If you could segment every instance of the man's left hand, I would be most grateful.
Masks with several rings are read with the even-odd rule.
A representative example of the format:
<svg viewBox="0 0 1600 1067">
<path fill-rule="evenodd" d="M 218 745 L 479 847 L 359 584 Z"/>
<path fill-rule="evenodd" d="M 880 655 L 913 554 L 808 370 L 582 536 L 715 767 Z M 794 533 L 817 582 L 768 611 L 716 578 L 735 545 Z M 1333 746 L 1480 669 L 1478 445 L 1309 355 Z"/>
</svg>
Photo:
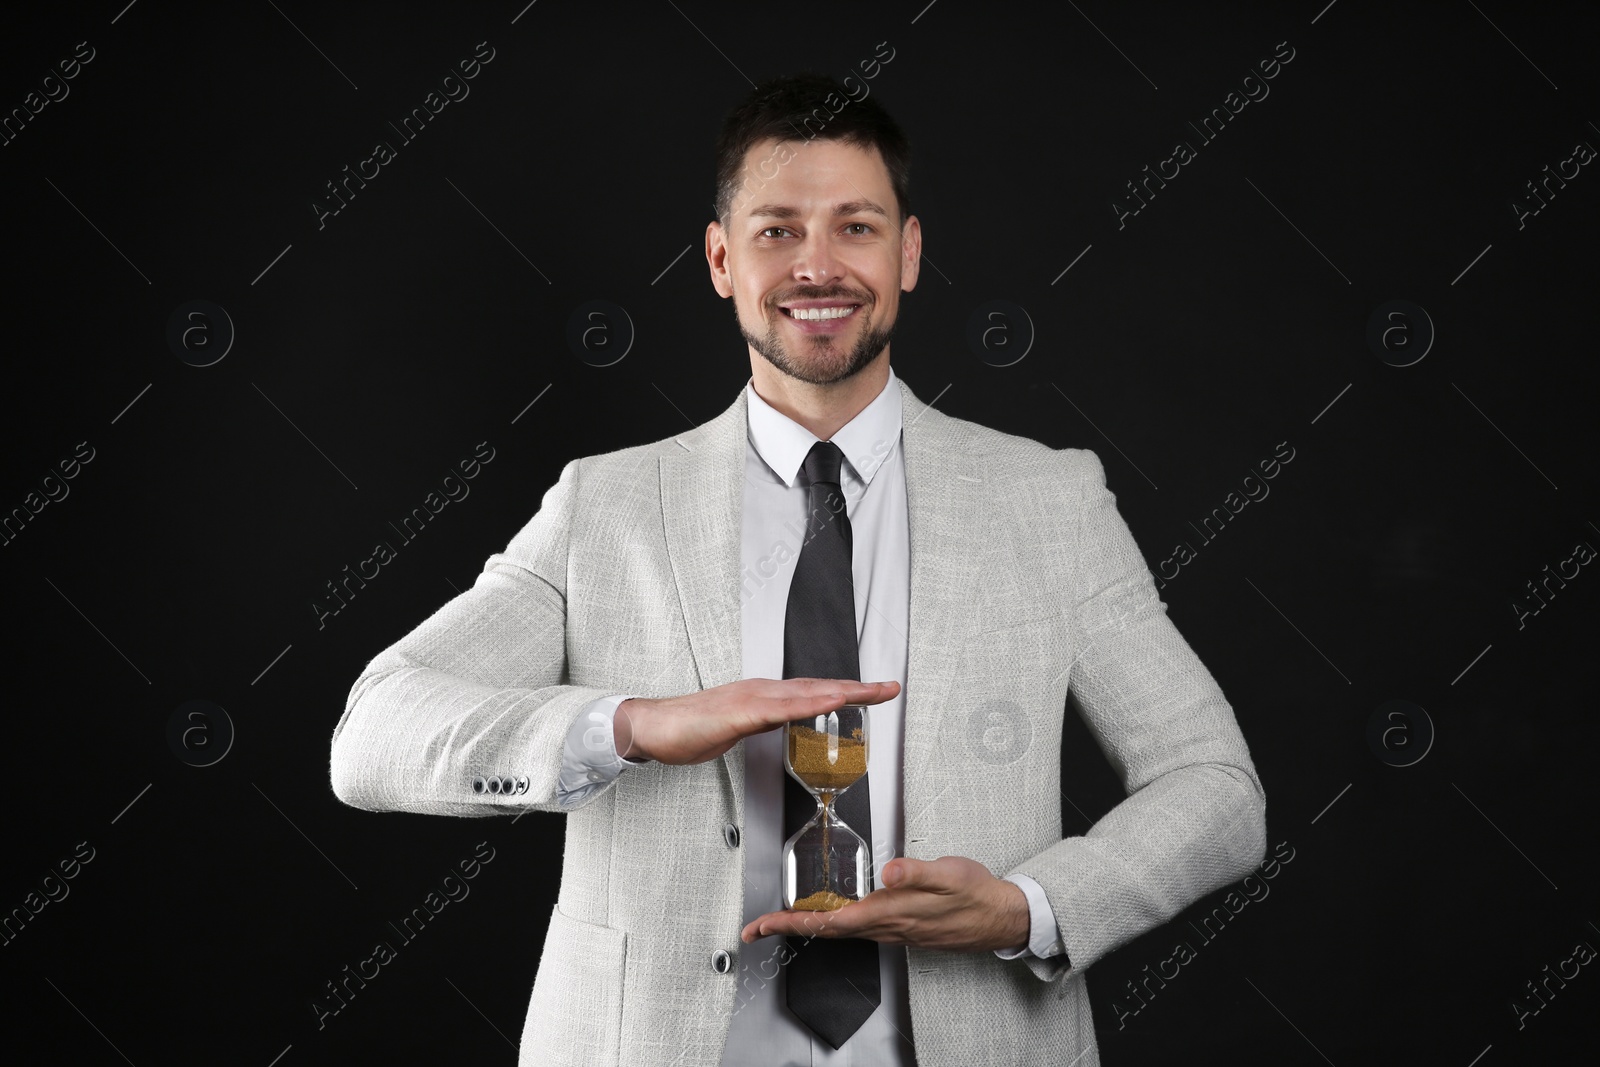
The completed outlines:
<svg viewBox="0 0 1600 1067">
<path fill-rule="evenodd" d="M 1018 885 L 996 877 L 982 864 L 966 857 L 946 856 L 929 862 L 899 856 L 885 864 L 880 873 L 881 888 L 837 910 L 819 912 L 787 910 L 765 914 L 747 925 L 740 935 L 745 944 L 772 935 L 866 938 L 890 945 L 911 945 L 942 950 L 975 952 L 1022 948 L 1029 941 L 1030 915 L 1026 896 Z"/>
</svg>

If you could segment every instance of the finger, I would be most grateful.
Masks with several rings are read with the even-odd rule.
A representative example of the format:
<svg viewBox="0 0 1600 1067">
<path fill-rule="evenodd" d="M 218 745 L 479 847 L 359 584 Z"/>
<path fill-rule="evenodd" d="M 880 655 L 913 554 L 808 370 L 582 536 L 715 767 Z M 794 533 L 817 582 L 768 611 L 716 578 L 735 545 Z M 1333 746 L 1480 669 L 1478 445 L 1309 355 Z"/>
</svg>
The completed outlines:
<svg viewBox="0 0 1600 1067">
<path fill-rule="evenodd" d="M 905 857 L 896 857 L 884 865 L 880 870 L 880 882 L 885 888 L 902 889 L 927 889 L 933 880 L 932 863 Z"/>
<path fill-rule="evenodd" d="M 740 935 L 742 942 L 749 944 L 766 937 L 786 934 L 790 932 L 785 926 L 784 912 L 776 912 L 762 916 L 746 925 Z"/>
<path fill-rule="evenodd" d="M 851 904 L 839 909 L 823 912 L 787 910 L 765 914 L 748 924 L 741 932 L 741 940 L 750 943 L 764 937 L 778 935 L 811 937 L 818 936 L 852 936 L 859 924 L 845 919 L 844 912 L 851 910 Z"/>
<path fill-rule="evenodd" d="M 846 679 L 797 678 L 787 680 L 786 685 L 803 690 L 800 694 L 780 698 L 786 706 L 780 713 L 784 719 L 797 720 L 839 709 L 848 704 L 872 705 L 891 700 L 900 693 L 899 681 L 863 682 Z"/>
<path fill-rule="evenodd" d="M 780 922 L 788 922 L 789 918 L 801 914 L 790 910 L 765 913 L 745 925 L 741 932 L 741 940 L 747 943 L 764 937 L 789 932 L 779 927 Z"/>
<path fill-rule="evenodd" d="M 899 682 L 894 680 L 876 681 L 864 681 L 852 679 L 807 677 L 785 679 L 783 683 L 786 687 L 802 689 L 806 695 L 842 696 L 847 698 L 865 695 L 870 696 L 883 692 L 898 693 Z"/>
<path fill-rule="evenodd" d="M 875 696 L 862 700 L 861 703 L 874 704 L 882 703 L 893 699 L 900 694 L 901 689 L 899 681 L 877 682 L 878 692 Z"/>
</svg>

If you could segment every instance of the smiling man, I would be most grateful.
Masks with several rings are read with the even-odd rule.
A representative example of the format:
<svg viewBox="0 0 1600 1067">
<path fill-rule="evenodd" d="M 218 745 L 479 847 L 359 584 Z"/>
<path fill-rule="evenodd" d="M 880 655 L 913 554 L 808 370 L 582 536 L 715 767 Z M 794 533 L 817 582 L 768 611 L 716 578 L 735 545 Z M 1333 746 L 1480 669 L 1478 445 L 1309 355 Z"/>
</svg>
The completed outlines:
<svg viewBox="0 0 1600 1067">
<path fill-rule="evenodd" d="M 522 1035 L 521 1064 L 848 1065 L 1099 1063 L 1085 975 L 1096 960 L 1250 871 L 1265 855 L 1264 792 L 1227 700 L 1170 620 L 1093 452 L 1044 444 L 942 414 L 915 395 L 888 365 L 901 294 L 916 286 L 923 235 L 909 208 L 909 142 L 879 104 L 810 75 L 767 82 L 726 118 L 717 147 L 717 205 L 704 242 L 711 283 L 733 308 L 752 371 L 737 399 L 712 421 L 665 440 L 569 461 L 534 516 L 464 592 L 371 662 L 352 688 L 332 742 L 331 781 L 338 798 L 359 808 L 468 815 L 562 812 L 567 817 L 565 860 Z M 781 848 L 816 808 L 784 768 L 781 725 L 826 715 L 847 703 L 869 705 L 868 773 L 834 803 L 872 848 L 862 898 L 828 913 L 783 909 Z M 1063 835 L 1059 751 L 1069 694 L 1128 795 L 1082 834 Z"/>
</svg>

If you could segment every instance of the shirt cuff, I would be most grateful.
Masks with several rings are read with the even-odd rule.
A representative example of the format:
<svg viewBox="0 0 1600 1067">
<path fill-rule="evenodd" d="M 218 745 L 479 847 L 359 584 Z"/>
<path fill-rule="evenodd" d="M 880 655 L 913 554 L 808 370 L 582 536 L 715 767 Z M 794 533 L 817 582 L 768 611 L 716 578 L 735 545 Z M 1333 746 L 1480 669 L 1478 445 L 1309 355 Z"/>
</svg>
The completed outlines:
<svg viewBox="0 0 1600 1067">
<path fill-rule="evenodd" d="M 566 737 L 556 796 L 558 806 L 565 809 L 575 806 L 588 796 L 616 779 L 625 769 L 648 761 L 619 757 L 615 748 L 613 721 L 618 706 L 633 695 L 624 694 L 599 698 L 589 703 L 576 718 Z"/>
<path fill-rule="evenodd" d="M 1030 919 L 1030 933 L 1027 945 L 1020 949 L 996 949 L 994 954 L 1003 959 L 1013 959 L 1031 956 L 1046 958 L 1064 954 L 1065 948 L 1059 933 L 1058 925 L 1043 888 L 1030 876 L 1020 873 L 1007 876 L 1005 880 L 1009 881 L 1021 888 L 1028 900 Z"/>
</svg>

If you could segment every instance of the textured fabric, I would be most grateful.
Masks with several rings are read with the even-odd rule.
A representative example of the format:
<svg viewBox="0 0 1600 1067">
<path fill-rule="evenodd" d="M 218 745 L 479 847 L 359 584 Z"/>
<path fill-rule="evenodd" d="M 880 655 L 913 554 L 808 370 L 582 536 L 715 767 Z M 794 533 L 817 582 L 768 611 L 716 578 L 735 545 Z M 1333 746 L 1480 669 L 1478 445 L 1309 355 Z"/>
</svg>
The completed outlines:
<svg viewBox="0 0 1600 1067">
<path fill-rule="evenodd" d="M 809 508 L 805 538 L 795 564 L 786 605 L 783 678 L 832 678 L 860 681 L 852 572 L 853 538 L 840 476 L 844 458 L 839 446 L 829 441 L 816 441 L 804 461 Z M 784 948 L 794 956 L 786 964 L 786 1001 L 792 1013 L 832 1047 L 838 1050 L 880 1005 L 878 943 L 852 938 L 784 938 Z M 865 774 L 830 803 L 842 822 L 867 842 L 872 841 L 869 774 Z M 784 831 L 791 840 L 818 811 L 816 802 L 792 775 L 784 774 Z M 871 874 L 859 892 L 872 892 Z"/>
<path fill-rule="evenodd" d="M 1163 923 L 1197 898 L 1245 876 L 1265 855 L 1265 795 L 1230 707 L 1215 681 L 1172 624 L 1093 451 L 1051 447 L 945 415 L 921 403 L 902 378 L 904 470 L 910 523 L 910 631 L 902 741 L 905 854 L 921 859 L 963 854 L 1003 874 L 1026 874 L 1044 888 L 1071 960 L 906 948 L 912 1033 L 920 1066 L 1098 1062 L 1085 973 L 1108 952 Z M 745 392 L 713 420 L 667 440 L 568 462 L 536 513 L 472 585 L 370 662 L 352 687 L 331 741 L 330 780 L 337 798 L 358 808 L 474 816 L 560 810 L 555 795 L 567 732 L 589 703 L 620 692 L 667 696 L 725 684 L 741 676 L 740 510 L 746 440 Z M 523 1032 L 521 1064 L 654 1064 L 717 1067 L 735 1008 L 739 970 L 713 967 L 713 952 L 739 957 L 744 849 L 728 849 L 722 826 L 744 822 L 744 746 L 716 760 L 691 767 L 635 766 L 568 812 L 560 894 L 550 922 Z M 1082 835 L 1061 836 L 1060 727 L 1069 689 L 1095 741 L 1127 795 Z M 650 888 L 677 881 L 702 887 L 701 907 L 690 910 Z M 525 775 L 523 793 L 475 794 L 474 777 Z"/>
</svg>

